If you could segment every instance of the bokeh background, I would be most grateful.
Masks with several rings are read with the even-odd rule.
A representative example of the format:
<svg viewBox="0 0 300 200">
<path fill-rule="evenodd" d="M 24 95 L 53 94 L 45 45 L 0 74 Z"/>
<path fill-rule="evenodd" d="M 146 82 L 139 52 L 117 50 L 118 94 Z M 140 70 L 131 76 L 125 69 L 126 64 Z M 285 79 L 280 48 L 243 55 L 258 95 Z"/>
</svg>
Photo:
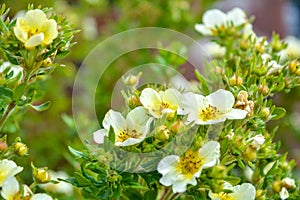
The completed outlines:
<svg viewBox="0 0 300 200">
<path fill-rule="evenodd" d="M 63 170 L 71 175 L 78 166 L 68 152 L 68 146 L 83 150 L 83 146 L 77 134 L 72 120 L 71 99 L 73 82 L 77 71 L 84 59 L 95 46 L 112 35 L 132 28 L 154 26 L 169 28 L 182 32 L 198 40 L 202 38 L 194 29 L 194 24 L 201 22 L 201 16 L 207 9 L 218 8 L 227 11 L 236 6 L 240 7 L 247 11 L 248 16 L 255 16 L 254 29 L 258 35 L 265 35 L 270 38 L 274 30 L 284 38 L 297 37 L 292 40 L 293 51 L 299 54 L 300 42 L 296 40 L 300 35 L 300 1 L 276 0 L 232 0 L 228 1 L 202 0 L 150 0 L 61 0 L 57 1 L 51 0 L 44 1 L 34 0 L 30 1 L 24 0 L 13 1 L 9 0 L 5 1 L 0 0 L 0 2 L 11 8 L 10 16 L 21 15 L 30 3 L 44 7 L 53 7 L 55 12 L 59 12 L 66 16 L 76 29 L 81 30 L 75 37 L 76 44 L 65 60 L 59 60 L 67 66 L 57 69 L 52 76 L 40 80 L 39 85 L 42 91 L 38 96 L 42 101 L 49 100 L 53 103 L 50 109 L 42 113 L 37 113 L 31 110 L 21 114 L 23 119 L 19 123 L 19 129 L 9 129 L 12 138 L 19 135 L 30 148 L 30 160 L 38 166 L 46 166 L 54 170 Z M 300 95 L 300 88 L 296 88 L 290 94 L 280 94 L 274 97 L 275 104 L 286 108 L 288 114 L 282 119 L 277 121 L 269 126 L 279 126 L 276 140 L 282 143 L 281 152 L 289 151 L 289 159 L 295 159 L 298 164 L 298 172 L 300 168 L 300 105 L 299 101 Z M 100 120 L 110 107 L 110 96 L 115 82 L 131 67 L 151 62 L 156 62 L 154 52 L 149 50 L 139 50 L 125 55 L 116 60 L 104 75 L 103 82 L 99 83 L 96 98 L 96 109 Z M 29 180 L 31 176 L 30 171 L 23 175 L 25 179 Z M 31 164 L 20 157 L 19 161 L 29 166 Z"/>
</svg>

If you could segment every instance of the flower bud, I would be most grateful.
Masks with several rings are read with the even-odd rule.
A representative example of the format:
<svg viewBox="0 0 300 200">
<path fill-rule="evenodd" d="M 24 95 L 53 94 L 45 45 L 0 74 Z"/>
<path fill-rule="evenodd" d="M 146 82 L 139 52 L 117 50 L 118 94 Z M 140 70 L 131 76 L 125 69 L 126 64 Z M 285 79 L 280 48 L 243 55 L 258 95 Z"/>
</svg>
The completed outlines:
<svg viewBox="0 0 300 200">
<path fill-rule="evenodd" d="M 18 142 L 14 144 L 14 151 L 17 155 L 22 156 L 26 156 L 28 152 L 28 147 L 26 146 L 27 145 L 21 142 Z"/>
<path fill-rule="evenodd" d="M 263 108 L 260 112 L 260 113 L 264 118 L 265 119 L 269 119 L 270 115 L 270 109 L 267 107 Z"/>
<path fill-rule="evenodd" d="M 270 91 L 271 90 L 267 87 L 269 86 L 263 85 L 259 85 L 259 91 L 264 95 L 268 95 Z"/>
<path fill-rule="evenodd" d="M 43 168 L 34 168 L 33 171 L 33 175 L 36 182 L 41 183 L 46 183 L 50 181 L 51 180 L 50 175 L 50 173 L 49 173 L 47 168 L 45 167 Z"/>
<path fill-rule="evenodd" d="M 176 133 L 180 133 L 183 129 L 184 127 L 184 123 L 180 120 L 178 120 L 174 122 L 171 127 L 171 131 Z"/>
<path fill-rule="evenodd" d="M 122 79 L 123 83 L 128 86 L 131 87 L 135 88 L 138 84 L 139 83 L 139 79 L 142 74 L 141 71 L 139 74 L 135 75 L 133 75 L 131 74 L 126 77 L 123 76 Z"/>
<path fill-rule="evenodd" d="M 293 188 L 295 188 L 296 187 L 295 182 L 295 180 L 287 177 L 285 178 L 281 181 L 284 187 L 288 189 Z"/>
<path fill-rule="evenodd" d="M 261 54 L 262 54 L 266 51 L 265 50 L 264 44 L 263 46 L 260 42 L 259 44 L 256 44 L 255 47 L 256 51 L 257 51 Z"/>
<path fill-rule="evenodd" d="M 160 126 L 159 126 L 156 135 L 155 133 L 155 138 L 161 141 L 165 141 L 169 139 L 170 131 L 167 127 L 168 126 L 162 125 Z"/>
<path fill-rule="evenodd" d="M 4 140 L 3 142 L 0 142 L 0 151 L 6 149 L 7 148 L 7 144 Z"/>
<path fill-rule="evenodd" d="M 128 107 L 132 109 L 137 107 L 141 105 L 141 103 L 139 99 L 139 98 L 134 95 L 132 96 L 127 99 L 127 103 Z"/>
<path fill-rule="evenodd" d="M 279 193 L 281 189 L 282 185 L 282 182 L 280 181 L 275 181 L 272 185 L 272 189 L 274 192 Z"/>
<path fill-rule="evenodd" d="M 260 65 L 262 66 L 258 66 L 254 68 L 253 72 L 258 76 L 262 76 L 266 74 L 267 74 L 268 71 L 266 66 L 264 65 Z"/>
<path fill-rule="evenodd" d="M 250 41 L 247 39 L 245 38 L 240 41 L 240 46 L 242 50 L 246 50 L 250 48 Z"/>
<path fill-rule="evenodd" d="M 242 85 L 243 83 L 243 79 L 240 77 L 238 77 L 236 75 L 232 76 L 229 80 L 229 84 L 232 86 L 238 85 Z"/>
<path fill-rule="evenodd" d="M 243 155 L 245 159 L 251 162 L 252 161 L 255 159 L 256 159 L 257 155 L 256 148 L 252 147 L 252 145 L 248 145 L 246 148 L 246 149 L 243 153 Z"/>
</svg>

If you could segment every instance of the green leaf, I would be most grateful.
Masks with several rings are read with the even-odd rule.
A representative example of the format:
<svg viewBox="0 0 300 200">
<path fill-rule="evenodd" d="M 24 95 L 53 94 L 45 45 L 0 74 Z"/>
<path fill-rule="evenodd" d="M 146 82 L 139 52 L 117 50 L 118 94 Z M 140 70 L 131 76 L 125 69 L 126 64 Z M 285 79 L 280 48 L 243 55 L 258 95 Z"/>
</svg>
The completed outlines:
<svg viewBox="0 0 300 200">
<path fill-rule="evenodd" d="M 68 147 L 68 148 L 70 152 L 74 157 L 79 158 L 84 158 L 84 159 L 88 158 L 84 153 L 73 148 L 69 146 Z"/>
<path fill-rule="evenodd" d="M 141 194 L 138 190 L 134 189 L 130 189 L 132 188 L 126 190 L 122 193 L 131 200 L 132 198 L 132 200 L 134 199 L 138 200 L 143 199 Z"/>
<path fill-rule="evenodd" d="M 13 98 L 13 101 L 17 101 L 18 100 L 22 97 L 25 91 L 27 84 L 25 83 L 23 83 L 19 85 L 14 89 L 12 100 Z"/>
<path fill-rule="evenodd" d="M 64 51 L 61 51 L 57 53 L 56 57 L 58 58 L 62 58 L 66 56 L 68 54 L 69 54 L 70 51 L 68 50 Z"/>
<path fill-rule="evenodd" d="M 78 186 L 79 187 L 83 187 L 91 185 L 90 181 L 83 176 L 83 175 L 78 172 L 77 173 L 76 171 L 74 175 L 78 183 L 77 187 Z"/>
<path fill-rule="evenodd" d="M 4 86 L 0 86 L 0 98 L 9 99 L 11 99 L 13 95 L 13 94 L 12 90 Z"/>
<path fill-rule="evenodd" d="M 201 93 L 202 91 L 204 95 L 208 95 L 209 93 L 209 88 L 205 79 L 198 70 L 195 70 L 195 74 L 197 79 L 199 80 L 201 88 Z"/>
<path fill-rule="evenodd" d="M 18 65 L 19 64 L 17 58 L 16 60 L 15 56 L 11 55 L 9 52 L 5 51 L 4 52 L 5 56 L 7 59 L 11 64 Z"/>
<path fill-rule="evenodd" d="M 48 101 L 44 103 L 36 106 L 31 104 L 30 105 L 33 109 L 39 112 L 44 111 L 48 109 L 50 107 L 51 103 L 52 102 Z"/>
<path fill-rule="evenodd" d="M 110 127 L 108 138 L 110 142 L 112 142 L 114 145 L 115 141 L 115 135 L 114 130 Z"/>
<path fill-rule="evenodd" d="M 143 199 L 146 200 L 152 200 L 157 199 L 157 194 L 158 194 L 157 190 L 153 190 L 145 192 L 144 197 Z"/>
<path fill-rule="evenodd" d="M 280 107 L 276 107 L 273 111 L 271 117 L 272 120 L 276 120 L 284 117 L 286 113 L 286 110 L 284 108 Z"/>
</svg>

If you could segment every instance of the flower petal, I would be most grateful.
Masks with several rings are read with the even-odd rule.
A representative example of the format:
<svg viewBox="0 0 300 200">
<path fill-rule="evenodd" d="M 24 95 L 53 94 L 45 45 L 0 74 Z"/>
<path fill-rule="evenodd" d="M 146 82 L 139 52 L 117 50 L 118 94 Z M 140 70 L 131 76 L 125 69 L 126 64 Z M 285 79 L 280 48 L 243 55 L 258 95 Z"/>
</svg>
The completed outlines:
<svg viewBox="0 0 300 200">
<path fill-rule="evenodd" d="M 230 196 L 231 196 L 235 199 L 252 200 L 254 200 L 256 195 L 256 191 L 254 186 L 252 184 L 248 183 L 244 183 L 244 184 L 233 187 L 233 194 L 232 192 Z"/>
<path fill-rule="evenodd" d="M 285 187 L 282 187 L 280 193 L 279 194 L 281 199 L 284 200 L 289 198 L 289 193 Z"/>
<path fill-rule="evenodd" d="M 145 135 L 140 136 L 142 137 L 136 138 L 129 138 L 123 142 L 116 142 L 115 145 L 118 146 L 128 146 L 140 143 L 142 141 L 145 139 Z"/>
<path fill-rule="evenodd" d="M 44 34 L 42 33 L 38 33 L 40 34 L 36 34 L 30 37 L 25 43 L 25 47 L 29 49 L 42 44 L 44 40 Z"/>
<path fill-rule="evenodd" d="M 217 164 L 218 164 L 220 155 L 220 145 L 218 142 L 214 141 L 210 141 L 206 143 L 199 149 L 199 153 L 200 157 L 204 159 L 203 169 L 204 168 L 208 168 L 213 166 Z"/>
<path fill-rule="evenodd" d="M 23 170 L 23 167 L 21 167 L 17 166 L 15 162 L 10 160 L 5 159 L 0 161 L 0 172 L 3 172 L 1 173 L 0 174 L 0 187 L 2 186 L 7 179 L 13 176 L 14 176 Z"/>
<path fill-rule="evenodd" d="M 157 171 L 163 175 L 164 175 L 170 171 L 174 169 L 175 165 L 179 162 L 180 157 L 175 155 L 170 155 L 165 157 L 158 163 L 157 170 Z"/>
<path fill-rule="evenodd" d="M 12 177 L 11 177 L 5 181 L 2 187 L 1 196 L 5 199 L 14 199 L 14 196 L 19 192 L 20 188 L 19 184 L 17 180 L 13 175 Z"/>
<path fill-rule="evenodd" d="M 151 88 L 145 88 L 141 93 L 140 97 L 140 101 L 145 108 L 150 111 L 151 114 L 155 117 L 160 117 L 160 115 L 153 111 L 158 110 L 160 110 L 161 104 L 162 103 L 161 98 L 158 92 Z"/>
<path fill-rule="evenodd" d="M 238 109 L 231 109 L 227 114 L 226 112 L 226 117 L 229 119 L 243 119 L 247 116 L 248 112 L 244 110 Z"/>
<path fill-rule="evenodd" d="M 164 103 L 167 103 L 171 105 L 171 106 L 178 107 L 180 106 L 180 102 L 182 101 L 182 96 L 180 92 L 175 89 L 171 88 L 166 90 L 161 94 L 161 98 Z M 177 108 L 176 109 L 177 111 Z"/>
<path fill-rule="evenodd" d="M 93 133 L 93 138 L 95 142 L 99 144 L 103 144 L 104 142 L 104 137 L 107 136 L 108 136 L 108 130 L 104 129 L 100 129 Z"/>
<path fill-rule="evenodd" d="M 238 8 L 235 8 L 233 9 L 227 13 L 227 20 L 228 22 L 232 22 L 234 26 L 238 26 L 246 22 L 246 15 L 244 11 L 242 9 Z"/>
<path fill-rule="evenodd" d="M 17 26 L 15 27 L 14 28 L 14 33 L 17 38 L 18 39 L 22 42 L 25 43 L 28 38 L 28 36 L 27 32 L 23 30 L 23 29 L 18 26 Z M 18 18 L 17 21 L 18 24 L 18 21 L 22 20 Z"/>
<path fill-rule="evenodd" d="M 109 130 L 110 126 L 112 126 L 115 132 L 116 133 L 124 130 L 127 129 L 127 126 L 125 118 L 122 116 L 120 112 L 113 111 L 112 109 L 108 111 L 105 116 L 102 123 L 104 128 L 108 130 Z"/>
<path fill-rule="evenodd" d="M 221 89 L 220 89 L 205 97 L 207 98 L 209 103 L 213 106 L 217 107 L 217 109 L 223 113 L 226 113 L 228 109 L 231 109 L 234 104 L 235 100 L 235 99 L 232 93 L 228 91 Z"/>
<path fill-rule="evenodd" d="M 29 27 L 33 30 L 37 29 L 39 30 L 41 29 L 43 24 L 47 19 L 46 15 L 45 14 L 42 10 L 38 9 L 33 9 L 35 10 L 30 10 L 25 14 L 24 19 L 27 23 Z"/>
<path fill-rule="evenodd" d="M 149 118 L 144 107 L 140 106 L 130 111 L 127 115 L 126 120 L 129 128 L 135 128 L 137 126 L 145 126 L 147 121 L 149 120 Z"/>
<path fill-rule="evenodd" d="M 220 26 L 225 23 L 227 18 L 226 14 L 221 11 L 217 9 L 211 9 L 204 13 L 203 18 L 203 24 L 209 28 L 215 28 L 215 26 Z"/>
<path fill-rule="evenodd" d="M 210 36 L 212 35 L 212 31 L 204 25 L 202 24 L 196 24 L 194 27 L 196 31 L 197 31 L 203 35 L 206 36 Z"/>
<path fill-rule="evenodd" d="M 57 24 L 55 20 L 51 19 L 50 20 L 46 20 L 44 24 L 43 22 L 42 28 L 43 29 L 41 29 L 45 36 L 44 40 L 44 44 L 48 45 L 49 44 L 57 37 L 58 33 L 57 28 Z"/>
</svg>

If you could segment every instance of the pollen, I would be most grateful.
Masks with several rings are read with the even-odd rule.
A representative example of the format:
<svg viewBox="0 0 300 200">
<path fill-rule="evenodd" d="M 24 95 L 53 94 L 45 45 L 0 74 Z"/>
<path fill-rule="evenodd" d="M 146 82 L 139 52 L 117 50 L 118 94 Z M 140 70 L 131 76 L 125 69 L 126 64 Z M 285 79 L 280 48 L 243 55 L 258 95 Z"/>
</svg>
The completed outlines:
<svg viewBox="0 0 300 200">
<path fill-rule="evenodd" d="M 199 171 L 203 164 L 203 160 L 199 155 L 198 151 L 195 152 L 191 150 L 189 150 L 181 157 L 177 167 L 179 171 L 183 174 L 188 178 L 192 177 L 195 173 Z"/>
<path fill-rule="evenodd" d="M 124 130 L 118 133 L 117 136 L 117 141 L 119 142 L 123 142 L 130 138 L 139 138 L 141 135 L 142 134 L 138 132 L 134 129 L 130 130 L 132 129 L 126 129 L 128 130 Z"/>
<path fill-rule="evenodd" d="M 205 109 L 200 110 L 200 114 L 199 118 L 203 121 L 214 120 L 218 119 L 220 115 L 218 114 L 220 114 L 219 110 L 215 107 L 209 104 Z"/>
</svg>

